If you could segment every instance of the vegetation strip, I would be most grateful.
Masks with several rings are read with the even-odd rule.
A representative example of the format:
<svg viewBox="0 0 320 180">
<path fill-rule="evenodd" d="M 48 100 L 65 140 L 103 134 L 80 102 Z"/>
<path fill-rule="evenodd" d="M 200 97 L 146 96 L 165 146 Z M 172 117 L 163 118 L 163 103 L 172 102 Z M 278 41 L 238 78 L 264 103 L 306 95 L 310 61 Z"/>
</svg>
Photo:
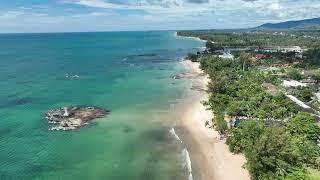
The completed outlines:
<svg viewBox="0 0 320 180">
<path fill-rule="evenodd" d="M 213 120 L 215 128 L 222 135 L 226 136 L 230 151 L 244 154 L 247 160 L 245 167 L 249 170 L 252 179 L 311 179 L 310 172 L 318 172 L 320 165 L 320 149 L 317 143 L 319 139 L 320 129 L 315 118 L 307 111 L 305 112 L 286 96 L 295 96 L 312 107 L 312 113 L 317 113 L 318 101 L 313 94 L 317 92 L 317 85 L 320 77 L 318 68 L 320 64 L 318 60 L 320 53 L 320 46 L 311 37 L 289 36 L 281 36 L 281 39 L 271 38 L 276 35 L 261 34 L 250 36 L 246 34 L 199 32 L 180 32 L 179 35 L 196 36 L 208 41 L 206 50 L 197 54 L 190 54 L 189 59 L 200 62 L 202 68 L 210 77 L 211 81 L 208 88 L 210 99 L 206 103 L 212 110 L 214 114 Z M 269 37 L 268 44 L 277 45 L 275 44 L 285 45 L 287 49 L 281 48 L 273 52 L 266 50 L 266 43 L 262 43 L 265 37 Z M 299 45 L 304 46 L 305 50 L 287 47 L 296 47 L 297 38 L 305 40 Z M 223 56 L 222 53 L 232 53 L 232 56 Z M 286 87 L 281 82 L 287 82 Z"/>
</svg>

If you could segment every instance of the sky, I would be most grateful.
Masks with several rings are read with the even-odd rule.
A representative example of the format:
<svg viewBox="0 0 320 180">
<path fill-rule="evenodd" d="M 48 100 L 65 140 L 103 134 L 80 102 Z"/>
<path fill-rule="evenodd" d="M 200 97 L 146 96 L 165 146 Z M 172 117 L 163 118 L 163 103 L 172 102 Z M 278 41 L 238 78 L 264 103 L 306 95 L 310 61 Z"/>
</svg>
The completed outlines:
<svg viewBox="0 0 320 180">
<path fill-rule="evenodd" d="M 212 29 L 241 28 L 254 27 L 266 23 L 282 22 L 283 21 L 320 17 L 320 0 L 0 0 L 0 33 L 39 32 L 68 32 L 91 31 L 129 31 L 152 30 L 180 30 L 203 29 Z"/>
</svg>

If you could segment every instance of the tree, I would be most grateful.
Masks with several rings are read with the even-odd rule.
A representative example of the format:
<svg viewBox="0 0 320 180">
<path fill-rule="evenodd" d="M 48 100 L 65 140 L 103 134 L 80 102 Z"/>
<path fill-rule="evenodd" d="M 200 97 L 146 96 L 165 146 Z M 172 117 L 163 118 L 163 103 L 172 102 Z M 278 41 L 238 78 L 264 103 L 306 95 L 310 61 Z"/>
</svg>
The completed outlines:
<svg viewBox="0 0 320 180">
<path fill-rule="evenodd" d="M 288 69 L 287 75 L 288 77 L 294 80 L 301 80 L 301 76 L 298 70 L 296 69 L 290 69 L 289 71 Z"/>
<path fill-rule="evenodd" d="M 315 67 L 319 67 L 320 63 L 319 61 L 320 53 L 320 48 L 318 47 L 314 47 L 316 48 L 312 48 L 305 52 L 304 55 L 303 59 L 303 63 L 309 65 L 307 66 Z"/>
<path fill-rule="evenodd" d="M 312 78 L 315 80 L 320 81 L 320 70 L 316 70 L 313 75 Z"/>
<path fill-rule="evenodd" d="M 238 116 L 245 115 L 246 108 L 248 103 L 244 101 L 231 101 L 233 102 L 229 103 L 226 109 L 226 111 L 227 115 L 232 116 Z"/>
<path fill-rule="evenodd" d="M 250 61 L 251 55 L 247 53 L 241 53 L 239 57 L 240 58 L 238 58 L 242 65 L 242 70 L 244 71 L 249 67 L 250 63 Z"/>
<path fill-rule="evenodd" d="M 313 90 L 309 88 L 305 88 L 301 90 L 300 89 L 299 96 L 303 101 L 308 102 L 312 100 L 313 94 Z"/>
<path fill-rule="evenodd" d="M 212 41 L 207 41 L 206 44 L 206 48 L 210 50 L 211 51 L 214 47 L 214 43 L 210 42 Z"/>
<path fill-rule="evenodd" d="M 198 55 L 191 53 L 189 53 L 187 57 L 187 59 L 191 60 L 193 62 L 197 62 L 198 58 Z"/>
<path fill-rule="evenodd" d="M 306 169 L 300 168 L 296 168 L 294 167 L 290 169 L 288 175 L 284 178 L 282 179 L 289 180 L 311 180 L 311 178 Z"/>
<path fill-rule="evenodd" d="M 315 142 L 319 139 L 320 133 L 320 128 L 316 123 L 315 118 L 313 118 L 310 114 L 303 112 L 299 112 L 296 116 L 290 119 L 286 124 L 286 130 L 293 136 L 299 136 L 306 137 L 307 139 L 312 141 Z"/>
<path fill-rule="evenodd" d="M 228 129 L 227 123 L 224 119 L 223 115 L 220 113 L 215 113 L 214 121 L 216 129 L 220 134 L 225 134 Z"/>
<path fill-rule="evenodd" d="M 211 96 L 209 100 L 209 103 L 214 112 L 215 113 L 219 113 L 223 111 L 225 107 L 227 102 L 229 101 L 227 96 L 226 96 L 222 94 L 218 94 L 215 96 Z"/>
<path fill-rule="evenodd" d="M 320 153 L 319 148 L 315 142 L 309 140 L 305 137 L 301 136 L 295 136 L 293 137 L 292 137 L 289 143 L 291 144 L 294 155 L 295 153 L 298 157 L 300 162 L 302 162 L 307 165 L 315 168 L 319 168 L 319 163 L 317 160 L 319 159 Z"/>
<path fill-rule="evenodd" d="M 302 169 L 302 165 L 299 161 L 298 155 L 293 152 L 291 147 L 289 143 L 290 141 L 290 136 L 285 132 L 283 128 L 272 125 L 272 126 L 266 128 L 264 132 L 263 132 L 254 146 L 252 151 L 248 152 L 247 157 L 247 165 L 248 169 L 251 174 L 253 179 L 277 179 L 284 178 L 290 174 L 294 169 Z"/>
<path fill-rule="evenodd" d="M 262 123 L 258 121 L 252 120 L 248 121 L 244 121 L 240 123 L 240 126 L 236 129 L 232 129 L 231 134 L 227 139 L 227 143 L 229 146 L 230 151 L 236 153 L 240 153 L 242 152 L 246 154 L 250 152 L 254 146 L 256 141 L 262 133 L 264 128 Z"/>
<path fill-rule="evenodd" d="M 310 115 L 301 113 L 295 115 L 298 111 L 296 105 L 291 101 L 280 91 L 276 95 L 272 95 L 265 91 L 262 85 L 264 83 L 280 84 L 279 80 L 276 76 L 266 75 L 253 68 L 249 68 L 255 64 L 250 61 L 250 54 L 240 53 L 235 54 L 236 59 L 228 60 L 223 60 L 213 55 L 214 54 L 202 54 L 200 60 L 201 67 L 210 77 L 211 81 L 208 87 L 210 94 L 209 104 L 214 113 L 214 117 L 215 128 L 222 134 L 228 132 L 227 144 L 232 152 L 237 153 L 244 153 L 247 159 L 247 167 L 253 179 L 297 179 L 305 180 L 310 179 L 304 166 L 320 169 L 319 147 L 316 145 L 320 131 L 314 120 Z M 207 45 L 209 50 L 214 51 L 226 47 L 256 46 L 273 45 L 305 44 L 307 42 L 300 38 L 293 38 L 281 36 L 242 33 L 238 34 L 205 32 L 195 32 L 192 36 L 198 36 L 204 39 L 208 40 Z M 231 116 L 240 115 L 248 118 L 249 120 L 242 121 L 238 127 L 227 131 L 227 123 L 224 119 L 225 113 Z M 291 63 L 294 58 L 294 53 L 287 53 L 285 54 L 280 52 L 271 56 L 270 61 L 261 63 Z M 314 55 L 312 51 L 309 51 L 299 65 L 310 66 L 319 63 L 319 55 Z M 287 72 L 289 77 L 296 80 L 301 80 L 301 75 L 298 69 L 289 69 Z M 310 91 L 302 91 L 301 95 L 302 99 L 310 99 Z M 314 78 L 320 80 L 320 75 Z"/>
</svg>

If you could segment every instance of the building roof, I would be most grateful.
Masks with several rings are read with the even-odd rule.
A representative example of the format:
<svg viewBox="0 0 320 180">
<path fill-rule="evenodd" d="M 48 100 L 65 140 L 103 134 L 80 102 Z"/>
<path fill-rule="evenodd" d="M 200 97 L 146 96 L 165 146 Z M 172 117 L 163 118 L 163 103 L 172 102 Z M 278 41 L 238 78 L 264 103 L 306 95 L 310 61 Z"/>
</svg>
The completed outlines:
<svg viewBox="0 0 320 180">
<path fill-rule="evenodd" d="M 302 86 L 300 87 L 305 87 L 308 85 L 304 83 L 303 83 L 293 80 L 288 80 L 290 81 L 286 80 L 283 80 L 283 86 L 286 87 L 297 87 Z"/>
<path fill-rule="evenodd" d="M 262 54 L 256 54 L 255 58 L 256 56 L 256 59 L 261 59 L 266 58 L 266 55 Z"/>
<path fill-rule="evenodd" d="M 311 79 L 304 79 L 299 82 L 306 83 L 316 83 L 318 81 Z"/>
</svg>

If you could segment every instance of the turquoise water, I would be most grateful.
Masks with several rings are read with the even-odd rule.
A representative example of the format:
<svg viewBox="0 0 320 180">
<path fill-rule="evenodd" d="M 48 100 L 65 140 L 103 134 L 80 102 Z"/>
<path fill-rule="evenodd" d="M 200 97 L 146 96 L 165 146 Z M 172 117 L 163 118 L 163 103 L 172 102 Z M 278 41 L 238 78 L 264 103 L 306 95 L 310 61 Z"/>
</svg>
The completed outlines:
<svg viewBox="0 0 320 180">
<path fill-rule="evenodd" d="M 172 105 L 182 98 L 186 82 L 174 80 L 169 76 L 185 71 L 177 60 L 190 51 L 195 51 L 204 43 L 175 37 L 173 32 L 112 32 L 108 33 L 76 33 L 54 34 L 0 34 L 0 179 L 97 179 L 120 180 L 172 180 L 187 179 L 188 173 L 183 166 L 182 149 L 169 132 L 170 126 L 175 120 L 170 114 Z M 95 121 L 90 125 L 79 130 L 66 132 L 56 132 L 48 131 L 49 126 L 42 115 L 49 109 L 72 105 L 94 105 L 109 109 L 113 112 L 107 117 Z M 63 76 L 68 73 L 81 75 L 79 79 L 67 79 Z"/>
</svg>

